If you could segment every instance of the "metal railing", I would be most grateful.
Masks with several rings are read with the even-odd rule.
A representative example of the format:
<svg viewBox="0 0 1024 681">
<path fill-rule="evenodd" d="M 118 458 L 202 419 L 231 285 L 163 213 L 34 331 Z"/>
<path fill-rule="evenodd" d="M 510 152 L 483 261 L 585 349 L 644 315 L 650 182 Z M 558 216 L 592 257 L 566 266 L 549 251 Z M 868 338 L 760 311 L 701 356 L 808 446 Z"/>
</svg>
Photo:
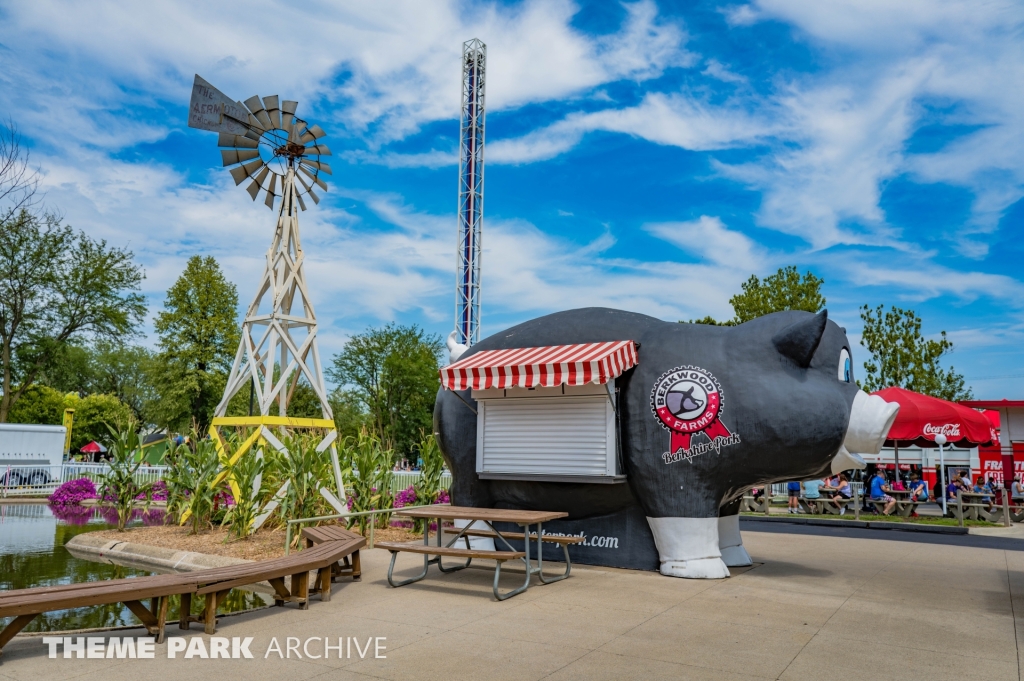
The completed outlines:
<svg viewBox="0 0 1024 681">
<path fill-rule="evenodd" d="M 365 517 L 372 518 L 377 515 L 401 513 L 406 510 L 436 506 L 445 506 L 449 504 L 428 504 L 426 505 L 407 506 L 399 508 L 382 509 L 355 513 L 339 514 L 287 520 L 286 525 L 285 555 L 289 554 L 293 536 L 293 526 L 314 522 Z M 374 538 L 375 522 L 369 522 L 368 548 L 374 548 Z"/>
<path fill-rule="evenodd" d="M 43 465 L 12 465 L 0 466 L 0 498 L 19 496 L 28 497 L 48 496 L 54 492 L 58 486 L 68 481 L 87 477 L 94 482 L 98 482 L 103 475 L 110 471 L 108 464 L 87 464 L 68 462 L 57 466 Z M 144 466 L 137 470 L 134 477 L 141 485 L 162 479 L 168 467 L 164 466 Z"/>
<path fill-rule="evenodd" d="M 0 498 L 11 496 L 47 496 L 53 493 L 58 486 L 71 480 L 82 478 L 88 478 L 96 482 L 109 471 L 109 465 L 102 463 L 88 463 L 66 462 L 58 466 L 40 465 L 18 465 L 0 466 Z M 141 484 L 155 482 L 162 479 L 169 467 L 161 465 L 144 465 L 135 472 L 135 480 Z M 392 489 L 396 494 L 414 484 L 420 477 L 419 471 L 402 471 L 392 473 Z M 440 485 L 442 489 L 449 489 L 453 480 L 450 471 L 444 471 L 441 476 Z"/>
</svg>

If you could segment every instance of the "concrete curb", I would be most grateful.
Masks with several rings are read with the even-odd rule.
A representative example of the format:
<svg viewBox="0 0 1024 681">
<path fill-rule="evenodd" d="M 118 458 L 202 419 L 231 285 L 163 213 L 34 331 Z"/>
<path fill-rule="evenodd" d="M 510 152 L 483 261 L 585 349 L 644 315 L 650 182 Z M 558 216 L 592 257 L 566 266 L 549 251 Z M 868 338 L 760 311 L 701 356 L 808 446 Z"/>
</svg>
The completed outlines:
<svg viewBox="0 0 1024 681">
<path fill-rule="evenodd" d="M 793 524 L 839 527 L 849 527 L 866 529 L 930 533 L 935 534 L 964 535 L 969 534 L 969 528 L 952 526 L 934 525 L 880 521 L 835 520 L 829 519 L 790 517 L 769 517 L 754 515 L 744 515 L 740 514 L 741 521 L 785 523 Z"/>
<path fill-rule="evenodd" d="M 91 533 L 84 533 L 74 537 L 65 544 L 68 551 L 78 558 L 100 562 L 138 567 L 164 573 L 188 572 L 252 562 L 244 559 L 191 552 L 99 537 Z"/>
</svg>

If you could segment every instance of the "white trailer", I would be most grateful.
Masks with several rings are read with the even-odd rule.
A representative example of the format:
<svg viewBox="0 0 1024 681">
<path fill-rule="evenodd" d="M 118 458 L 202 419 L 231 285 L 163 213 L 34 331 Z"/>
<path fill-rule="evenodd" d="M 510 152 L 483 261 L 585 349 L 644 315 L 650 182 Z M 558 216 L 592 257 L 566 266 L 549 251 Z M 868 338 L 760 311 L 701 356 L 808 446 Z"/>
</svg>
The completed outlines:
<svg viewBox="0 0 1024 681">
<path fill-rule="evenodd" d="M 0 466 L 31 465 L 60 466 L 63 461 L 66 428 L 62 426 L 2 423 L 0 427 Z"/>
</svg>

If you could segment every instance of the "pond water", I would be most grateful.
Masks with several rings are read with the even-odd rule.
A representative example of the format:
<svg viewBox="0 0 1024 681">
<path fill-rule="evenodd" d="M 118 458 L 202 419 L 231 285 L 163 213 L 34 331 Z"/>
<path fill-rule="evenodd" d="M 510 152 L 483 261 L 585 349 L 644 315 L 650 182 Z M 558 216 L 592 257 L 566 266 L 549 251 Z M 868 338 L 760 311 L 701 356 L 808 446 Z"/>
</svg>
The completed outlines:
<svg viewBox="0 0 1024 681">
<path fill-rule="evenodd" d="M 73 510 L 51 509 L 47 504 L 0 504 L 0 590 L 6 590 L 73 583 L 90 582 L 154 574 L 143 569 L 114 565 L 75 558 L 64 546 L 67 541 L 81 533 L 112 528 L 100 509 L 76 506 Z M 135 617 L 121 603 L 45 613 L 34 619 L 24 630 L 39 632 L 137 625 Z M 250 609 L 272 603 L 272 598 L 256 593 L 235 589 L 230 593 L 218 612 L 232 612 Z M 168 621 L 178 619 L 180 599 L 173 595 L 169 605 Z M 161 522 L 162 518 L 158 512 L 134 519 L 133 524 Z M 201 614 L 203 598 L 193 598 L 193 614 Z M 14 618 L 0 618 L 1 628 Z"/>
</svg>

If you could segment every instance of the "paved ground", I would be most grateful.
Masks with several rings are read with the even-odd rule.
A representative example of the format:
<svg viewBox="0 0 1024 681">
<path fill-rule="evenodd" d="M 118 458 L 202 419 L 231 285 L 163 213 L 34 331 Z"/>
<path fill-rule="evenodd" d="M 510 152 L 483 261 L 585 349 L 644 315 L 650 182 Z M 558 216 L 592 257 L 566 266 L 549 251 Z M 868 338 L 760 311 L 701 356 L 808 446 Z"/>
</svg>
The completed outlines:
<svg viewBox="0 0 1024 681">
<path fill-rule="evenodd" d="M 1020 679 L 1019 649 L 1024 632 L 1024 551 L 895 540 L 892 532 L 877 532 L 885 538 L 747 531 L 744 540 L 758 565 L 720 581 L 688 581 L 635 572 L 580 567 L 568 581 L 535 588 L 502 604 L 490 597 L 491 571 L 469 570 L 441 577 L 435 570 L 421 583 L 395 590 L 386 585 L 387 552 L 366 551 L 364 582 L 340 585 L 331 603 L 314 602 L 308 611 L 275 608 L 221 620 L 218 636 L 253 636 L 254 660 L 167 659 L 164 646 L 157 646 L 157 660 L 48 659 L 40 639 L 19 637 L 7 646 L 0 669 L 0 679 L 69 679 L 115 681 L 154 678 L 185 678 L 304 679 L 487 680 L 716 679 L 986 679 Z M 262 657 L 275 635 L 285 648 L 285 637 L 360 637 L 386 637 L 386 659 L 282 659 Z M 510 574 L 504 581 L 510 587 L 520 576 Z M 309 652 L 321 651 L 316 641 Z"/>
</svg>

